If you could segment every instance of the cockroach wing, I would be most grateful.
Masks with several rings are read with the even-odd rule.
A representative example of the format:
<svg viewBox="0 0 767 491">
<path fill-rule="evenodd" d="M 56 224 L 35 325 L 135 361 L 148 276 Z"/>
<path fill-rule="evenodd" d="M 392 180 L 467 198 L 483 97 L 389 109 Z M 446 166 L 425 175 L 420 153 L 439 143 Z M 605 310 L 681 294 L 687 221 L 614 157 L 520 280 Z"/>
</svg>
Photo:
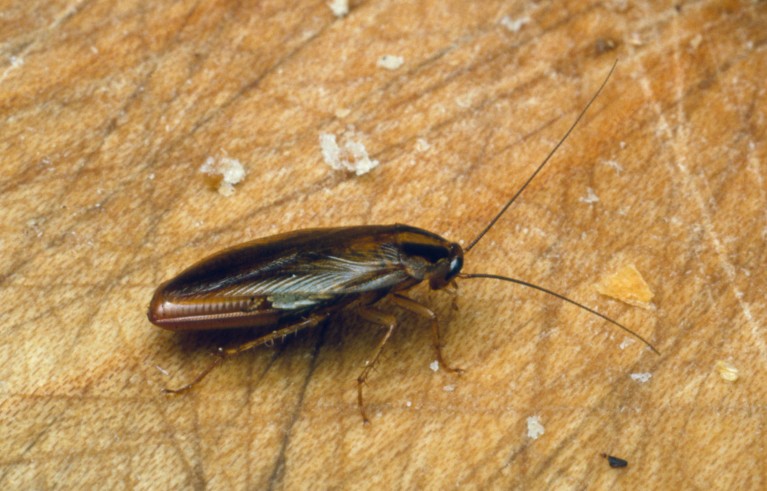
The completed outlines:
<svg viewBox="0 0 767 491">
<path fill-rule="evenodd" d="M 375 292 L 382 296 L 409 279 L 406 271 L 396 263 L 396 250 L 383 244 L 379 251 L 381 255 L 367 253 L 340 257 L 325 252 L 296 254 L 289 260 L 281 261 L 278 269 L 246 276 L 241 281 L 217 290 L 217 296 L 233 298 L 264 298 L 274 309 L 305 311 L 332 304 L 341 299 L 352 300 L 361 294 Z"/>
<path fill-rule="evenodd" d="M 344 228 L 303 230 L 257 240 L 222 251 L 199 262 L 158 288 L 149 310 L 149 318 L 155 324 L 170 329 L 202 329 L 274 325 L 313 313 L 339 309 L 355 301 L 367 304 L 373 303 L 394 290 L 406 288 L 417 283 L 401 260 L 397 241 L 399 226 L 366 226 Z"/>
</svg>

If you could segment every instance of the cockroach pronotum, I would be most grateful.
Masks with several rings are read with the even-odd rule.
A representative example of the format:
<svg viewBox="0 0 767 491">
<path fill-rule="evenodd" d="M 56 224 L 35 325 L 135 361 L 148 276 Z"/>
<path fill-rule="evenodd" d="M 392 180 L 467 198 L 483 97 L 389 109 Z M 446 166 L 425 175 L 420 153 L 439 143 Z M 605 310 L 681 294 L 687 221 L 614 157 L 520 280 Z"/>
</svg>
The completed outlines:
<svg viewBox="0 0 767 491">
<path fill-rule="evenodd" d="M 186 331 L 261 327 L 271 332 L 237 347 L 219 350 L 216 360 L 190 383 L 178 389 L 164 389 L 172 393 L 183 392 L 200 382 L 209 372 L 227 358 L 318 324 L 340 310 L 355 307 L 363 319 L 386 328 L 385 333 L 358 378 L 358 404 L 364 421 L 368 422 L 363 401 L 363 386 L 396 325 L 396 318 L 371 307 L 386 296 L 402 308 L 431 320 L 433 341 L 437 360 L 446 370 L 459 372 L 444 362 L 440 341 L 440 327 L 436 314 L 403 293 L 426 279 L 431 289 L 438 290 L 455 284 L 456 279 L 487 278 L 510 282 L 536 289 L 579 307 L 613 324 L 641 341 L 656 353 L 656 349 L 642 337 L 616 321 L 558 293 L 522 280 L 498 275 L 461 273 L 464 255 L 472 250 L 543 168 L 567 138 L 602 91 L 615 68 L 615 63 L 598 89 L 563 136 L 522 186 L 506 203 L 490 222 L 465 248 L 426 230 L 406 225 L 373 225 L 300 230 L 255 240 L 223 250 L 200 261 L 157 288 L 148 310 L 148 319 L 157 326 L 174 331 Z"/>
</svg>

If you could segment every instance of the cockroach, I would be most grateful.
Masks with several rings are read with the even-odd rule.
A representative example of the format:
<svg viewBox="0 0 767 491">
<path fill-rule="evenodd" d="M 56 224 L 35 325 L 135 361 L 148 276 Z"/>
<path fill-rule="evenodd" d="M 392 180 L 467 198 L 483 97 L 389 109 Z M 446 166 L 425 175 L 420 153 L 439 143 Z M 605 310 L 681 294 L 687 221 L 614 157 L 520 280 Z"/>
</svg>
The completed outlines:
<svg viewBox="0 0 767 491">
<path fill-rule="evenodd" d="M 518 284 L 538 290 L 577 306 L 615 325 L 659 353 L 649 342 L 625 326 L 594 310 L 549 289 L 518 279 L 498 275 L 461 273 L 465 254 L 474 248 L 538 174 L 568 137 L 602 91 L 615 68 L 614 63 L 604 81 L 563 136 L 522 186 L 506 203 L 484 229 L 464 248 L 429 231 L 402 224 L 357 226 L 300 230 L 259 239 L 229 248 L 205 258 L 158 287 L 148 308 L 148 318 L 156 326 L 175 331 L 186 331 L 262 327 L 270 332 L 235 348 L 219 349 L 217 359 L 193 381 L 179 389 L 164 389 L 172 394 L 186 391 L 199 382 L 214 368 L 228 358 L 298 331 L 315 326 L 341 310 L 355 308 L 363 319 L 387 329 L 357 379 L 357 400 L 364 423 L 368 421 L 363 402 L 363 386 L 397 324 L 393 316 L 377 310 L 372 306 L 384 298 L 390 298 L 396 305 L 431 321 L 433 342 L 437 360 L 447 371 L 461 372 L 446 363 L 442 354 L 439 321 L 432 310 L 404 294 L 415 285 L 427 280 L 431 289 L 438 290 L 455 284 L 456 279 L 489 278 Z"/>
</svg>

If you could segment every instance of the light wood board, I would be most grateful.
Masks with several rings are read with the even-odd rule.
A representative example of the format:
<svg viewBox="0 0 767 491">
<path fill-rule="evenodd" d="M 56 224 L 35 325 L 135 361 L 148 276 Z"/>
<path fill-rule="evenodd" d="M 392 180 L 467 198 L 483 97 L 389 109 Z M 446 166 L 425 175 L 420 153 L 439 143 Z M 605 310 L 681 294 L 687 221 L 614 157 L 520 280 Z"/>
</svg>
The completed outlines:
<svg viewBox="0 0 767 491">
<path fill-rule="evenodd" d="M 337 19 L 325 2 L 16 1 L 0 2 L 0 340 L 0 487 L 5 489 L 92 488 L 301 489 L 575 489 L 634 488 L 763 489 L 767 486 L 766 306 L 767 172 L 767 2 L 353 1 L 348 15 Z M 155 286 L 203 256 L 238 242 L 298 228 L 399 222 L 419 226 L 465 244 L 475 236 L 559 139 L 618 58 L 617 71 L 583 122 L 493 231 L 466 258 L 465 271 L 511 275 L 559 291 L 629 325 L 659 347 L 660 357 L 598 318 L 555 299 L 514 285 L 482 280 L 461 282 L 456 312 L 449 295 L 419 287 L 412 296 L 434 308 L 445 324 L 446 356 L 468 372 L 460 377 L 432 369 L 429 324 L 405 312 L 365 390 L 373 424 L 363 427 L 356 403 L 356 378 L 383 332 L 348 312 L 321 327 L 230 360 L 189 394 L 170 398 L 159 389 L 188 382 L 209 362 L 212 349 L 247 339 L 253 333 L 178 335 L 151 326 L 144 314 Z M 320 133 L 340 135 L 351 127 L 379 167 L 362 176 L 333 171 L 322 161 Z M 646 310 L 597 294 L 596 283 L 627 264 L 635 264 L 655 296 Z M 198 170 L 208 157 L 239 159 L 248 173 L 229 198 L 212 191 Z M 724 381 L 715 368 L 725 360 L 740 370 L 737 382 Z M 394 71 L 376 66 L 379 56 L 402 55 L 404 63 Z M 628 469 L 610 469 L 601 452 L 626 458 Z M 537 415 L 546 432 L 530 439 L 527 420 Z"/>
</svg>

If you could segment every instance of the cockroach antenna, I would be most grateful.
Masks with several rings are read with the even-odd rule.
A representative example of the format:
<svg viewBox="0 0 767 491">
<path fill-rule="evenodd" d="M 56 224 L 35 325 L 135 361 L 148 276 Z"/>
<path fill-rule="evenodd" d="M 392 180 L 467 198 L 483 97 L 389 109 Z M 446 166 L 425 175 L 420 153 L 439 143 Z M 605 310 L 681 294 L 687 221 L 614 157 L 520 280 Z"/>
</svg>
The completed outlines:
<svg viewBox="0 0 767 491">
<path fill-rule="evenodd" d="M 575 120 L 563 136 L 547 155 L 532 174 L 513 196 L 509 199 L 501 209 L 483 230 L 472 240 L 468 246 L 463 249 L 465 253 L 469 252 L 486 234 L 505 213 L 508 209 L 535 178 L 540 172 L 573 131 L 591 106 L 601 93 L 614 71 L 617 65 L 617 58 L 607 75 L 599 88 L 579 114 Z"/>
<path fill-rule="evenodd" d="M 601 93 L 617 66 L 616 60 L 599 88 L 589 101 L 563 136 L 547 155 L 528 179 L 506 203 L 489 223 L 469 244 L 463 251 L 467 253 L 484 237 L 540 172 L 573 131 L 591 106 Z M 648 341 L 637 333 L 620 323 L 586 306 L 552 290 L 519 279 L 493 274 L 475 273 L 459 273 L 457 277 L 464 279 L 475 279 L 479 278 L 500 280 L 517 284 L 537 290 L 553 296 L 578 307 L 609 322 L 640 341 L 658 355 L 661 353 Z"/>
</svg>

